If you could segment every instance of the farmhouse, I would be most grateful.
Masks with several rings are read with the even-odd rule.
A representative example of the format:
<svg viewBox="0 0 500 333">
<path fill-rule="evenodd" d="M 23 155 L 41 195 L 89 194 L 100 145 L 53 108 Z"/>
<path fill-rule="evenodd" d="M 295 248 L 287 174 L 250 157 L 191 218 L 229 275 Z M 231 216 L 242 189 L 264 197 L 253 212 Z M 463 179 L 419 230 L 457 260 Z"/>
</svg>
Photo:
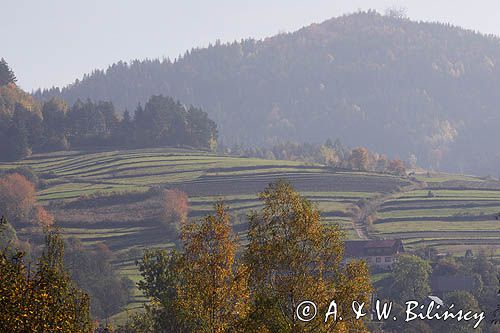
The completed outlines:
<svg viewBox="0 0 500 333">
<path fill-rule="evenodd" d="M 404 252 L 404 247 L 401 240 L 391 239 L 393 240 L 361 240 L 345 241 L 345 254 L 344 258 L 345 262 L 355 259 L 364 259 L 369 266 L 385 269 L 391 269 L 396 259 L 397 255 Z"/>
</svg>

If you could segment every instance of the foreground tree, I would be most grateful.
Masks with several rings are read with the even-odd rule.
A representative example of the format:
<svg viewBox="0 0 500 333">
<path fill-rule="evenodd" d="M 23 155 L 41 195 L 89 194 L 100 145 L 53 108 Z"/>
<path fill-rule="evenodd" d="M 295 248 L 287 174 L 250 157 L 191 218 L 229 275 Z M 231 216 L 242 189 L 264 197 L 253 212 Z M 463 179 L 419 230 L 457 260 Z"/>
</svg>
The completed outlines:
<svg viewBox="0 0 500 333">
<path fill-rule="evenodd" d="M 182 276 L 182 284 L 178 285 L 178 294 L 177 303 L 179 307 L 185 314 L 185 320 L 193 326 L 196 332 L 221 332 L 238 331 L 237 327 L 245 317 L 249 310 L 248 272 L 244 266 L 235 264 L 237 243 L 232 233 L 229 215 L 226 208 L 221 202 L 215 205 L 215 214 L 206 216 L 201 224 L 189 223 L 182 229 L 181 238 L 185 253 L 180 259 L 179 265 Z"/>
<path fill-rule="evenodd" d="M 138 285 L 153 301 L 147 309 L 148 315 L 154 318 L 154 331 L 203 332 L 234 332 L 240 330 L 242 322 L 249 310 L 248 272 L 245 267 L 236 263 L 237 242 L 231 231 L 230 218 L 226 208 L 221 202 L 215 205 L 215 214 L 206 216 L 201 223 L 189 222 L 183 225 L 181 236 L 183 254 L 170 253 L 160 250 L 147 251 L 140 266 L 144 280 Z"/>
<path fill-rule="evenodd" d="M 322 224 L 319 211 L 313 204 L 301 196 L 287 183 L 279 181 L 270 185 L 260 196 L 264 206 L 262 210 L 251 215 L 248 236 L 249 242 L 245 258 L 251 273 L 251 289 L 254 294 L 255 303 L 249 322 L 250 329 L 256 331 L 268 330 L 272 332 L 329 332 L 333 330 L 344 331 L 364 331 L 363 321 L 354 319 L 350 307 L 354 300 L 368 304 L 371 288 L 367 266 L 361 262 L 352 262 L 344 266 L 341 263 L 343 252 L 342 233 L 337 226 L 326 226 Z M 296 307 L 304 300 L 314 301 L 318 307 L 318 314 L 327 312 L 331 300 L 336 300 L 338 307 L 338 315 L 343 318 L 342 322 L 331 319 L 324 324 L 324 318 L 320 314 L 312 321 L 305 323 L 300 321 L 296 314 Z"/>
<path fill-rule="evenodd" d="M 25 265 L 23 259 L 23 253 L 19 252 L 12 256 L 2 250 L 0 254 L 0 300 L 0 332 L 6 332 L 89 332 L 93 329 L 89 311 L 89 301 L 87 296 L 73 285 L 63 265 L 64 243 L 58 231 L 49 230 L 46 236 L 46 247 L 38 263 L 37 271 L 33 273 Z"/>
<path fill-rule="evenodd" d="M 169 253 L 165 250 L 159 249 L 146 250 L 141 261 L 138 263 L 139 269 L 143 278 L 138 284 L 139 288 L 150 301 L 145 307 L 145 313 L 134 316 L 129 319 L 122 331 L 127 332 L 183 332 L 187 331 L 182 325 L 181 321 L 183 316 L 181 312 L 175 305 L 177 294 L 177 287 L 181 279 L 178 268 L 179 254 L 174 251 Z"/>
</svg>

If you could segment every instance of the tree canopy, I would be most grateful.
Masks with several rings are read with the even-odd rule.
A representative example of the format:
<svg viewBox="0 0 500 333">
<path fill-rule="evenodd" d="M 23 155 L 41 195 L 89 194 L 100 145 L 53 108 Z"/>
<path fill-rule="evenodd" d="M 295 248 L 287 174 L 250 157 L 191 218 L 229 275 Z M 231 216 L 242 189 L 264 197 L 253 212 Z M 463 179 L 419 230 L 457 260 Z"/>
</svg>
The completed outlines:
<svg viewBox="0 0 500 333">
<path fill-rule="evenodd" d="M 39 105 L 16 87 L 9 87 L 0 87 L 0 138 L 0 160 L 17 160 L 29 156 L 33 153 L 74 149 L 117 148 L 157 147 L 166 146 L 182 146 L 210 150 L 215 150 L 217 141 L 217 126 L 201 109 L 191 106 L 187 107 L 172 98 L 159 95 L 151 97 L 143 109 L 139 104 L 133 118 L 126 112 L 121 119 L 112 103 L 103 101 L 94 102 L 88 99 L 84 101 L 78 100 L 70 107 L 62 100 L 54 98 Z"/>
<path fill-rule="evenodd" d="M 16 333 L 31 332 L 73 332 L 90 333 L 92 329 L 92 324 L 89 311 L 89 300 L 87 295 L 77 288 L 71 280 L 63 264 L 64 246 L 63 240 L 57 230 L 50 230 L 46 235 L 45 248 L 38 262 L 36 271 L 32 273 L 23 260 L 23 252 L 18 252 L 12 256 L 7 252 L 0 250 L 0 306 L 0 331 Z"/>
<path fill-rule="evenodd" d="M 138 284 L 150 301 L 143 318 L 134 317 L 128 327 L 148 332 L 176 330 L 186 332 L 298 332 L 365 331 L 363 320 L 354 320 L 350 307 L 354 300 L 368 304 L 371 291 L 371 285 L 368 270 L 364 262 L 353 261 L 343 265 L 343 236 L 338 226 L 329 227 L 322 224 L 318 209 L 286 183 L 279 181 L 270 185 L 260 196 L 264 208 L 249 216 L 248 244 L 241 248 L 242 256 L 237 255 L 238 244 L 232 232 L 227 207 L 221 203 L 215 204 L 215 212 L 206 216 L 201 222 L 185 221 L 181 233 L 182 247 L 180 252 L 154 249 L 147 251 L 139 265 L 143 280 Z M 336 300 L 342 321 L 329 320 L 326 324 L 322 315 L 307 323 L 299 321 L 295 313 L 297 307 L 303 300 L 314 300 L 322 311 L 326 311 L 331 301 Z"/>
</svg>

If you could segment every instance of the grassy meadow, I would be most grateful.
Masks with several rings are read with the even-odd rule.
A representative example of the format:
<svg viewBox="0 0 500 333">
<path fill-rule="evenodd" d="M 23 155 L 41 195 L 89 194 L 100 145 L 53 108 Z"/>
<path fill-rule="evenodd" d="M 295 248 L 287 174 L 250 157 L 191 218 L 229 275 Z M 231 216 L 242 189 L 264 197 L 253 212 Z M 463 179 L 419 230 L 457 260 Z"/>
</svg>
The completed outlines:
<svg viewBox="0 0 500 333">
<path fill-rule="evenodd" d="M 358 172 L 338 172 L 320 165 L 308 165 L 298 162 L 219 156 L 208 152 L 167 148 L 87 153 L 73 152 L 35 155 L 20 162 L 9 164 L 0 164 L 0 169 L 9 169 L 21 166 L 29 166 L 38 174 L 43 185 L 38 192 L 39 199 L 56 217 L 56 222 L 66 237 L 77 237 L 88 245 L 103 242 L 117 255 L 116 266 L 122 273 L 137 282 L 139 275 L 134 262 L 140 257 L 142 249 L 154 247 L 170 248 L 174 246 L 174 242 L 159 220 L 162 207 L 160 192 L 164 188 L 178 188 L 188 193 L 190 206 L 190 218 L 200 218 L 210 212 L 215 201 L 222 199 L 230 206 L 233 216 L 234 229 L 243 240 L 246 229 L 245 215 L 249 210 L 260 208 L 257 193 L 265 188 L 268 183 L 280 178 L 287 180 L 318 205 L 323 214 L 325 223 L 340 223 L 349 238 L 357 238 L 348 212 L 360 200 L 382 193 L 397 191 L 400 186 L 407 184 L 407 180 L 389 175 L 381 175 Z M 129 308 L 141 307 L 142 297 L 135 290 L 135 297 Z M 17 232 L 22 237 L 28 237 L 30 229 Z"/>
<path fill-rule="evenodd" d="M 244 241 L 246 229 L 246 213 L 261 206 L 256 196 L 269 182 L 281 178 L 289 181 L 304 195 L 317 204 L 326 223 L 340 223 L 349 239 L 360 237 L 354 228 L 353 217 L 363 204 L 373 199 L 382 201 L 376 207 L 375 218 L 368 230 L 368 237 L 402 238 L 409 249 L 432 245 L 443 251 L 461 254 L 468 248 L 488 248 L 495 257 L 500 250 L 500 222 L 495 217 L 500 211 L 500 186 L 498 182 L 471 177 L 448 175 L 417 176 L 410 179 L 384 174 L 344 171 L 301 162 L 220 156 L 204 151 L 165 148 L 101 152 L 69 152 L 36 155 L 16 163 L 0 164 L 0 170 L 29 165 L 38 175 L 42 185 L 38 192 L 39 199 L 56 218 L 57 223 L 66 237 L 78 237 L 86 244 L 104 242 L 116 255 L 115 265 L 122 273 L 136 282 L 140 278 L 134 261 L 141 257 L 141 249 L 154 247 L 171 248 L 175 242 L 164 229 L 159 217 L 162 209 L 160 190 L 170 188 L 182 189 L 189 196 L 190 218 L 200 218 L 211 211 L 214 201 L 222 199 L 231 207 L 234 229 Z M 132 309 L 140 307 L 143 299 L 136 289 L 134 298 L 127 308 Z M 20 237 L 28 236 L 30 230 L 19 230 Z M 122 318 L 126 312 L 121 312 L 115 319 Z"/>
</svg>

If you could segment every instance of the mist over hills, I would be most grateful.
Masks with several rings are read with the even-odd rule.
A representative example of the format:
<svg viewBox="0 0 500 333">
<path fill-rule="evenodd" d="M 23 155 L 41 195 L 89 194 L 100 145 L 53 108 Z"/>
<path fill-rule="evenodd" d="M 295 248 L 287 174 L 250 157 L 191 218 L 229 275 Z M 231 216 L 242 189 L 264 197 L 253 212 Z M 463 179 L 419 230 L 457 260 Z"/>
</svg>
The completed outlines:
<svg viewBox="0 0 500 333">
<path fill-rule="evenodd" d="M 133 110 L 154 94 L 163 94 L 203 108 L 218 124 L 221 138 L 225 144 L 265 145 L 282 139 L 303 142 L 323 142 L 328 138 L 339 138 L 350 146 L 365 146 L 369 149 L 405 159 L 414 154 L 421 166 L 472 173 L 499 175 L 500 154 L 498 150 L 500 117 L 498 108 L 500 97 L 500 39 L 444 24 L 416 22 L 402 18 L 386 16 L 370 11 L 343 16 L 303 28 L 295 32 L 282 34 L 262 40 L 249 39 L 227 44 L 216 43 L 207 48 L 193 49 L 175 61 L 163 60 L 147 60 L 113 64 L 106 71 L 97 70 L 66 87 L 35 92 L 35 97 L 43 99 L 58 96 L 73 104 L 77 99 L 110 100 L 120 110 Z"/>
</svg>

